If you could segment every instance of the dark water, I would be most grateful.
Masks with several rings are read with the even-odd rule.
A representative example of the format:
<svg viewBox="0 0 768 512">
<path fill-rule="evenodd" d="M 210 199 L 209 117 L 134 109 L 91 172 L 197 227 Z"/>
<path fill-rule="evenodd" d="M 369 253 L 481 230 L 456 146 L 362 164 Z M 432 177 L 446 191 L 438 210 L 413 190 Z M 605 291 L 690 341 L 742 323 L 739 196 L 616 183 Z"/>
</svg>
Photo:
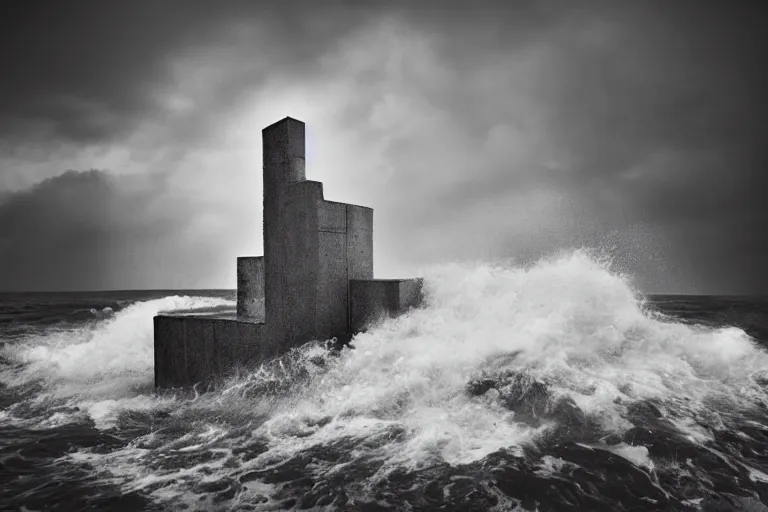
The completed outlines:
<svg viewBox="0 0 768 512">
<path fill-rule="evenodd" d="M 768 297 L 638 296 L 623 280 L 580 253 L 525 270 L 463 266 L 441 267 L 427 276 L 427 307 L 379 326 L 354 341 L 355 348 L 334 356 L 318 342 L 237 378 L 215 392 L 200 396 L 185 392 L 157 394 L 152 390 L 152 317 L 157 311 L 231 304 L 233 291 L 116 292 L 91 294 L 0 294 L 0 510 L 594 510 L 768 510 Z"/>
</svg>

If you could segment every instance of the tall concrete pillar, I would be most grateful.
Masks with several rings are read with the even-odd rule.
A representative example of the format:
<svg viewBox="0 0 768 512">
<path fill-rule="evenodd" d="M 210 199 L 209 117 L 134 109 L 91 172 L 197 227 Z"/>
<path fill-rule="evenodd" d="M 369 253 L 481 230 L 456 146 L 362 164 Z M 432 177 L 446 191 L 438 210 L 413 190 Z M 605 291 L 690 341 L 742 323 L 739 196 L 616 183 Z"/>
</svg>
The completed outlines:
<svg viewBox="0 0 768 512">
<path fill-rule="evenodd" d="M 305 181 L 305 124 L 292 118 L 286 118 L 263 129 L 264 187 L 264 216 L 265 298 L 266 323 L 273 352 L 282 352 L 285 348 L 305 342 L 314 336 L 315 291 L 317 278 L 317 213 L 322 196 L 322 184 Z"/>
</svg>

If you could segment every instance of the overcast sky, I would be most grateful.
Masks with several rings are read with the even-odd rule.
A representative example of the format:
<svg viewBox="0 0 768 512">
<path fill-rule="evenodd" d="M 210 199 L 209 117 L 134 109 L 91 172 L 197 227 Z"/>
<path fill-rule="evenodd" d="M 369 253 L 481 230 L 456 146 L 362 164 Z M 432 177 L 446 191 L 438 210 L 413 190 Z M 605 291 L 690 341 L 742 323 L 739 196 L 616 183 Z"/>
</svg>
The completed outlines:
<svg viewBox="0 0 768 512">
<path fill-rule="evenodd" d="M 324 182 L 326 198 L 375 207 L 375 270 L 378 277 L 412 276 L 429 263 L 453 260 L 515 258 L 522 263 L 563 248 L 585 246 L 602 250 L 646 292 L 768 294 L 768 207 L 763 204 L 766 187 L 766 47 L 762 35 L 766 11 L 760 2 L 690 1 L 471 1 L 308 2 L 75 0 L 70 2 L 2 2 L 0 27 L 0 290 L 30 290 L 235 287 L 235 257 L 262 254 L 261 128 L 288 115 L 308 123 L 307 177 Z"/>
</svg>

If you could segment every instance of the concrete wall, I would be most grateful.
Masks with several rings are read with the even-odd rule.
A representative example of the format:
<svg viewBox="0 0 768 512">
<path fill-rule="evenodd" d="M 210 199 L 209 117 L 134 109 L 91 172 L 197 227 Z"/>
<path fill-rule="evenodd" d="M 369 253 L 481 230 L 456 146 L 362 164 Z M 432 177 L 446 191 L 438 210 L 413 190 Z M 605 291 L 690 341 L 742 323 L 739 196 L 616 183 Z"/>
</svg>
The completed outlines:
<svg viewBox="0 0 768 512">
<path fill-rule="evenodd" d="M 291 313 L 291 292 L 289 288 L 307 267 L 306 262 L 309 258 L 301 246 L 313 224 L 312 213 L 307 207 L 297 209 L 293 207 L 303 196 L 311 194 L 302 194 L 303 190 L 289 192 L 289 184 L 303 182 L 305 178 L 305 131 L 304 124 L 289 117 L 265 128 L 262 132 L 264 171 L 263 169 L 263 186 L 265 281 L 265 308 L 270 352 L 277 352 L 284 343 L 289 343 L 302 333 L 291 330 L 292 319 L 308 315 L 306 309 Z M 306 324 L 301 322 L 300 327 Z"/>
<path fill-rule="evenodd" d="M 348 279 L 368 280 L 373 278 L 373 209 L 355 205 L 348 204 L 346 209 L 347 213 L 347 259 Z"/>
<path fill-rule="evenodd" d="M 347 270 L 346 252 L 347 232 L 346 204 L 322 200 L 319 211 L 318 242 L 319 250 L 316 264 L 319 270 L 316 294 L 317 305 L 316 328 L 316 337 L 322 339 L 346 336 Z"/>
<path fill-rule="evenodd" d="M 304 124 L 298 121 L 287 118 L 263 130 L 264 156 L 264 216 L 266 331 L 270 354 L 276 355 L 313 339 L 346 338 L 349 329 L 348 286 L 350 277 L 369 278 L 373 276 L 372 249 L 372 209 L 324 200 L 322 183 L 305 180 L 304 153 Z"/>
<path fill-rule="evenodd" d="M 322 201 L 322 186 L 319 182 L 305 181 L 288 185 L 283 193 L 283 199 L 279 214 L 284 231 L 270 244 L 277 247 L 282 259 L 276 260 L 267 259 L 267 316 L 266 320 L 270 342 L 276 355 L 314 338 L 316 334 L 317 290 L 319 274 L 318 261 L 319 256 L 318 219 L 319 206 Z"/>
<path fill-rule="evenodd" d="M 353 335 L 364 330 L 370 325 L 384 318 L 396 316 L 420 305 L 423 299 L 422 291 L 423 283 L 422 279 L 407 279 L 397 280 L 393 279 L 381 280 L 370 279 L 372 280 L 353 280 L 349 281 L 350 299 L 349 303 L 350 315 L 350 321 L 349 332 Z"/>
<path fill-rule="evenodd" d="M 155 387 L 160 388 L 189 387 L 199 383 L 198 390 L 203 390 L 218 379 L 227 377 L 241 368 L 246 368 L 257 363 L 263 359 L 261 347 L 263 324 L 236 320 L 193 317 L 179 317 L 160 315 L 154 318 L 155 344 Z"/>
<path fill-rule="evenodd" d="M 349 338 L 349 279 L 354 278 L 373 278 L 372 243 L 372 229 L 373 211 L 369 208 L 325 200 L 320 204 L 319 219 L 319 251 L 317 264 L 319 269 L 317 297 L 317 327 L 316 336 L 319 340 L 332 338 L 345 339 Z"/>
<path fill-rule="evenodd" d="M 255 321 L 264 322 L 265 318 L 264 279 L 264 257 L 237 257 L 237 316 L 242 319 Z"/>
</svg>

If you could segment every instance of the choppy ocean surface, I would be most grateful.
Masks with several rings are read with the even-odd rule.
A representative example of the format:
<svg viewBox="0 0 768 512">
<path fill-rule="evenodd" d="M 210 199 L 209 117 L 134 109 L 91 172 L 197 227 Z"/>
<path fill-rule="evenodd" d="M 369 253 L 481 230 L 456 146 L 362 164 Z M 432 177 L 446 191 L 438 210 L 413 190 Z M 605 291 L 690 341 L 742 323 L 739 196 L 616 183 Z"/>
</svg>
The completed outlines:
<svg viewBox="0 0 768 512">
<path fill-rule="evenodd" d="M 427 304 L 405 316 L 385 322 L 354 340 L 355 349 L 330 354 L 322 343 L 310 344 L 204 395 L 153 392 L 152 318 L 158 311 L 233 305 L 233 291 L 114 292 L 69 294 L 0 294 L 0 510 L 445 510 L 613 511 L 630 510 L 768 510 L 768 297 L 640 296 L 625 279 L 579 251 L 525 268 L 484 265 L 437 266 L 426 273 Z"/>
</svg>

